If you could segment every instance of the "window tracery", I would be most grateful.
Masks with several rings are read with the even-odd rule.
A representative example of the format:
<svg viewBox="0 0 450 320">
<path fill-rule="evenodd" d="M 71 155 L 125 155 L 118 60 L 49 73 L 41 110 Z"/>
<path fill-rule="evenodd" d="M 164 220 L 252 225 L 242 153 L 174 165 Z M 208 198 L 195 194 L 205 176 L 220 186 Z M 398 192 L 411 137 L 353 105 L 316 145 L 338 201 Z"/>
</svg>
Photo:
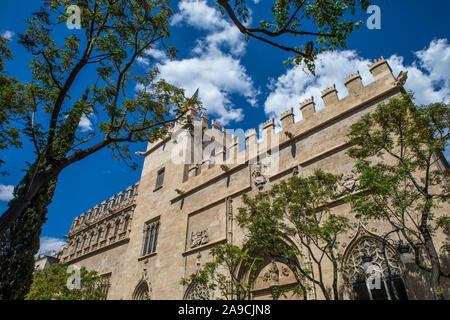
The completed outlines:
<svg viewBox="0 0 450 320">
<path fill-rule="evenodd" d="M 206 284 L 205 284 L 201 282 L 196 282 L 191 285 L 186 294 L 186 300 L 209 300 L 210 298 L 209 290 Z"/>
<path fill-rule="evenodd" d="M 382 241 L 371 237 L 362 237 L 352 249 L 348 257 L 347 265 L 349 268 L 349 274 L 352 280 L 356 280 L 364 278 L 363 256 L 366 254 L 372 258 L 371 263 L 379 268 L 382 272 L 383 276 L 388 276 L 389 274 L 387 263 L 389 263 L 392 274 L 400 274 L 400 269 L 399 264 L 394 252 L 389 246 L 386 246 L 386 255 L 387 261 L 384 257 Z"/>
<path fill-rule="evenodd" d="M 401 271 L 398 258 L 394 250 L 387 244 L 383 245 L 382 241 L 374 237 L 366 236 L 362 236 L 355 244 L 348 253 L 346 264 L 348 268 L 348 273 L 352 283 L 354 298 L 358 300 L 407 300 L 408 298 L 401 274 Z M 365 262 L 370 264 L 365 266 Z"/>
<path fill-rule="evenodd" d="M 140 283 L 135 290 L 134 294 L 133 295 L 133 300 L 150 300 L 151 296 L 150 295 L 150 290 L 148 285 L 146 281 L 141 281 Z"/>
</svg>

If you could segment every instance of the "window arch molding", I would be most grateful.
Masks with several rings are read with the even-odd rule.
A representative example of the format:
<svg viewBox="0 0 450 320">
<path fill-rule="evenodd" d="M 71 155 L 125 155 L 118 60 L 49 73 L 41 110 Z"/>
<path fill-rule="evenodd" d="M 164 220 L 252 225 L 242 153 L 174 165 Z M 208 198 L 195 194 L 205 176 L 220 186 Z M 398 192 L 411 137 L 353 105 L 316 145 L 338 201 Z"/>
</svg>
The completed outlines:
<svg viewBox="0 0 450 320">
<path fill-rule="evenodd" d="M 406 288 L 405 290 L 402 274 L 402 268 L 398 254 L 395 248 L 386 240 L 383 244 L 383 239 L 379 236 L 370 232 L 360 223 L 357 231 L 344 253 L 344 265 L 346 269 L 345 279 L 348 287 L 353 293 L 354 298 L 360 300 L 374 300 L 399 299 L 407 299 Z M 364 269 L 364 265 L 363 256 L 371 257 L 370 264 L 374 267 L 368 271 Z M 379 287 L 372 287 L 375 273 L 381 277 Z M 370 276 L 367 272 L 371 273 Z"/>
<path fill-rule="evenodd" d="M 140 280 L 137 285 L 133 293 L 132 298 L 134 300 L 150 300 L 151 298 L 151 291 L 149 283 L 145 280 Z"/>
<path fill-rule="evenodd" d="M 199 281 L 193 281 L 188 287 L 184 295 L 184 300 L 209 300 L 210 298 L 210 291 L 206 284 Z"/>
<path fill-rule="evenodd" d="M 278 260 L 274 260 L 267 256 L 264 256 L 264 262 L 257 270 L 253 270 L 243 265 L 242 260 L 236 269 L 236 273 L 238 278 L 245 283 L 253 282 L 250 294 L 249 299 L 254 299 L 256 295 L 254 291 L 255 279 L 260 274 L 263 269 L 273 262 L 284 264 L 285 262 Z M 291 246 L 295 246 L 300 251 L 300 244 L 291 237 L 285 237 L 280 241 L 282 241 Z M 300 256 L 296 256 L 295 259 L 297 264 L 304 266 L 308 263 L 305 259 Z M 259 257 L 263 256 L 262 250 L 257 250 L 249 254 Z M 285 269 L 288 269 L 289 272 L 292 273 L 292 269 L 291 271 L 286 264 L 284 269 L 279 271 L 281 272 Z M 280 286 L 284 286 L 289 287 L 293 285 L 292 283 L 288 285 L 280 284 Z M 249 252 L 248 249 L 244 251 Z"/>
</svg>

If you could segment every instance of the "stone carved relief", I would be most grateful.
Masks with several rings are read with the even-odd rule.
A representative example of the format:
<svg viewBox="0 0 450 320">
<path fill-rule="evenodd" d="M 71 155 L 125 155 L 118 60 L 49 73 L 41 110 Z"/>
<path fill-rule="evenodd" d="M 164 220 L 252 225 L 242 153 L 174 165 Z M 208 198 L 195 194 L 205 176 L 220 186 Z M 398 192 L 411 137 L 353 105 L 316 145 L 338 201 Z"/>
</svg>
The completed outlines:
<svg viewBox="0 0 450 320">
<path fill-rule="evenodd" d="M 194 232 L 191 233 L 190 246 L 192 248 L 199 247 L 197 246 L 203 245 L 209 242 L 208 231 L 208 229 L 205 229 L 200 231 Z"/>
<path fill-rule="evenodd" d="M 345 174 L 342 179 L 338 184 L 337 191 L 338 195 L 345 195 L 343 194 L 354 192 L 359 186 L 357 179 L 358 176 L 356 171 L 352 170 L 349 174 Z"/>
<path fill-rule="evenodd" d="M 267 282 L 278 283 L 280 280 L 280 270 L 277 265 L 275 261 L 272 261 L 271 264 L 270 268 L 266 271 L 262 277 L 263 282 Z M 281 275 L 287 278 L 290 274 L 290 272 L 288 268 L 284 266 L 281 266 Z"/>
<path fill-rule="evenodd" d="M 270 267 L 263 276 L 263 282 L 268 282 L 270 281 L 275 282 L 279 282 L 279 270 L 274 260 L 272 262 Z"/>
<path fill-rule="evenodd" d="M 258 162 L 253 166 L 251 174 L 254 186 L 261 192 L 268 180 L 264 174 L 265 174 L 266 166 Z"/>
</svg>

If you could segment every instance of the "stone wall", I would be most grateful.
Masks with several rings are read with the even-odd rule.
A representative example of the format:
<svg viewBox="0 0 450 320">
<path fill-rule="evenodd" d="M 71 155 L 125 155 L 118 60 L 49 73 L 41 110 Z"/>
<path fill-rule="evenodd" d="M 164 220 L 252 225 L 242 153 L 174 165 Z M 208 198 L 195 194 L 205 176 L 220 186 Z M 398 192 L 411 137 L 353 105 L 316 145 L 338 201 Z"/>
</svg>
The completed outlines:
<svg viewBox="0 0 450 320">
<path fill-rule="evenodd" d="M 303 117 L 302 121 L 294 122 L 293 108 L 281 115 L 281 130 L 276 132 L 273 118 L 262 125 L 262 136 L 259 141 L 255 130 L 251 130 L 243 137 L 229 134 L 216 123 L 201 115 L 199 121 L 205 129 L 210 128 L 208 135 L 212 137 L 206 147 L 212 143 L 216 144 L 215 150 L 203 157 L 200 149 L 200 161 L 190 164 L 172 161 L 174 153 L 186 158 L 196 155 L 190 140 L 168 138 L 148 144 L 139 187 L 139 194 L 126 192 L 110 199 L 106 208 L 106 201 L 75 220 L 68 237 L 68 246 L 62 261 L 96 270 L 102 273 L 111 273 L 111 287 L 107 299 L 130 299 L 143 297 L 153 299 L 180 299 L 207 294 L 204 289 L 187 288 L 180 285 L 180 278 L 189 276 L 210 259 L 209 251 L 213 245 L 226 242 L 241 246 L 245 237 L 245 232 L 237 226 L 234 216 L 243 205 L 242 193 L 253 195 L 292 175 L 308 176 L 318 169 L 345 176 L 341 191 L 353 191 L 355 183 L 352 171 L 353 161 L 345 153 L 349 147 L 346 135 L 350 126 L 364 115 L 374 110 L 379 104 L 400 96 L 403 88 L 394 76 L 387 62 L 382 57 L 369 66 L 375 81 L 363 87 L 359 73 L 351 75 L 344 81 L 349 95 L 339 100 L 334 84 L 321 93 L 325 109 L 316 111 L 314 98 L 308 99 L 299 105 Z M 100 246 L 73 250 L 75 243 L 94 230 L 111 222 L 122 221 L 126 215 L 130 217 L 128 230 L 119 238 Z M 267 290 L 278 281 L 284 285 L 292 285 L 292 273 L 286 266 L 278 262 L 267 261 L 260 271 L 253 298 L 257 299 L 268 298 Z M 341 252 L 348 255 L 364 237 L 379 238 L 392 229 L 381 222 L 374 225 L 360 223 L 358 230 L 339 239 Z M 160 226 L 156 251 L 143 256 L 143 245 L 147 224 L 158 220 Z M 355 218 L 349 215 L 350 206 L 342 201 L 336 201 L 331 208 L 334 213 L 345 215 L 359 223 Z M 349 300 L 353 296 L 344 280 L 340 284 L 341 295 Z M 307 295 L 307 299 L 323 299 L 321 292 L 316 288 Z M 165 175 L 163 185 L 158 187 L 155 180 L 162 169 Z M 413 291 L 421 297 L 426 296 L 426 287 L 420 286 Z M 447 236 L 440 234 L 436 236 L 437 248 L 441 246 Z M 276 167 L 267 166 L 264 160 L 278 158 Z M 324 272 L 325 281 L 331 283 L 331 272 Z M 199 117 L 194 111 L 188 115 L 193 121 Z M 245 149 L 240 148 L 241 139 L 245 139 Z M 208 293 L 209 298 L 216 298 L 218 293 Z M 181 130 L 181 125 L 176 125 L 172 131 Z M 300 263 L 309 263 L 305 257 Z M 301 299 L 305 297 L 294 296 L 290 298 Z M 330 270 L 330 266 L 325 265 L 324 270 Z M 128 204 L 122 206 L 121 201 Z M 122 209 L 114 209 L 117 205 Z"/>
</svg>

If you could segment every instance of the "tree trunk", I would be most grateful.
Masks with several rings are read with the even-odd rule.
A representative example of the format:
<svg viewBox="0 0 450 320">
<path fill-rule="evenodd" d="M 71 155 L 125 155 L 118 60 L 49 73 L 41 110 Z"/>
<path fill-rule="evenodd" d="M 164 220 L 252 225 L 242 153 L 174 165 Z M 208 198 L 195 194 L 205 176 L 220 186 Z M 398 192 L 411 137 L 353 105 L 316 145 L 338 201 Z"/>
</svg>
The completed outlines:
<svg viewBox="0 0 450 320">
<path fill-rule="evenodd" d="M 437 251 L 436 250 L 431 236 L 427 228 L 425 231 L 422 231 L 425 241 L 425 247 L 429 258 L 431 263 L 431 269 L 430 282 L 432 290 L 434 295 L 437 300 L 444 300 L 444 297 L 442 289 L 440 285 L 440 263 Z"/>
<path fill-rule="evenodd" d="M 440 275 L 441 271 L 439 257 L 437 252 L 431 235 L 428 228 L 427 222 L 430 210 L 430 206 L 426 206 L 422 211 L 422 216 L 420 228 L 420 231 L 424 239 L 425 244 L 425 248 L 431 263 L 431 268 L 430 283 L 433 294 L 437 300 L 443 300 L 444 298 L 442 289 L 440 285 Z"/>
<path fill-rule="evenodd" d="M 32 283 L 34 267 L 34 255 L 38 252 L 40 243 L 40 236 L 42 229 L 42 225 L 46 222 L 47 206 L 50 204 L 53 197 L 56 185 L 56 179 L 54 179 L 41 188 L 29 205 L 7 230 L 1 234 L 0 243 L 0 253 L 2 257 L 0 264 L 0 298 L 10 300 L 24 299 Z"/>
<path fill-rule="evenodd" d="M 4 212 L 0 218 L 0 234 L 4 234 L 25 211 L 30 203 L 38 194 L 42 187 L 58 176 L 61 170 L 53 169 L 53 170 L 36 174 L 35 178 L 21 187 L 16 198 L 11 201 L 8 209 Z M 26 181 L 30 174 L 32 174 L 33 168 L 35 166 L 32 166 L 22 181 Z"/>
<path fill-rule="evenodd" d="M 338 267 L 335 261 L 332 262 L 333 266 L 333 288 L 334 300 L 339 300 L 338 283 Z"/>
</svg>

